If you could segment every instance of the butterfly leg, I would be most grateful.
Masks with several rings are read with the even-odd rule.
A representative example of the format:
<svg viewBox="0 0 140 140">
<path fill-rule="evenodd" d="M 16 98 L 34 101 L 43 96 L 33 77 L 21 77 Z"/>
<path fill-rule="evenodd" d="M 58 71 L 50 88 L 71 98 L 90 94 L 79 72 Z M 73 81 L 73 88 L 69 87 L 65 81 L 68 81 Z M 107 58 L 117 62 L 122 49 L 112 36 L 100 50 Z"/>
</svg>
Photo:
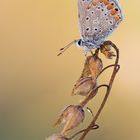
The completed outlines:
<svg viewBox="0 0 140 140">
<path fill-rule="evenodd" d="M 84 50 L 84 54 L 86 58 L 88 55 L 87 56 L 87 51 Z"/>
<path fill-rule="evenodd" d="M 98 56 L 99 50 L 99 49 L 98 47 L 95 51 L 95 53 L 92 53 L 94 52 L 90 50 L 91 55 L 93 56 L 97 55 L 95 56 Z"/>
</svg>

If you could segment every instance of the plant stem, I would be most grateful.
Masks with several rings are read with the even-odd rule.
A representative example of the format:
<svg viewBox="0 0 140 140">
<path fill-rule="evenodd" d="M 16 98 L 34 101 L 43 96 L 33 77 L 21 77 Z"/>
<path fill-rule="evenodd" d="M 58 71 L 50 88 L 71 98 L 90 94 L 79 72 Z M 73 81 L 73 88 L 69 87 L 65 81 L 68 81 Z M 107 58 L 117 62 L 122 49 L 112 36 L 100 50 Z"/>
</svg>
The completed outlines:
<svg viewBox="0 0 140 140">
<path fill-rule="evenodd" d="M 91 100 L 92 100 L 92 99 L 97 93 L 99 88 L 104 87 L 109 88 L 109 86 L 104 84 L 102 85 L 101 85 L 94 89 L 92 89 L 88 96 L 82 101 L 79 105 L 83 107 Z"/>
<path fill-rule="evenodd" d="M 116 60 L 114 65 L 114 69 L 112 74 L 111 77 L 107 90 L 104 98 L 101 104 L 101 106 L 100 106 L 98 111 L 90 124 L 83 132 L 83 133 L 79 140 L 84 140 L 86 136 L 89 132 L 91 130 L 92 130 L 93 127 L 96 121 L 100 115 L 104 107 L 107 100 L 112 87 L 112 85 L 114 81 L 116 75 L 120 67 L 118 64 L 119 58 L 119 50 L 116 46 L 116 45 L 111 42 L 111 41 L 107 41 L 103 44 L 108 45 L 110 45 L 115 49 L 116 53 Z"/>
</svg>

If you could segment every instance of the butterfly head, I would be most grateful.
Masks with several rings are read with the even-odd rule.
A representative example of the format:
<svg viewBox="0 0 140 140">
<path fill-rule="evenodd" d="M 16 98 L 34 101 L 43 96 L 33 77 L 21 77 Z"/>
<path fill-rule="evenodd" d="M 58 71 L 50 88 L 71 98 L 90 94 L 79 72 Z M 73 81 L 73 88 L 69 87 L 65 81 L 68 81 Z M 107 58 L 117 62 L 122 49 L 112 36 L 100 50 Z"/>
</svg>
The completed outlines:
<svg viewBox="0 0 140 140">
<path fill-rule="evenodd" d="M 83 43 L 82 39 L 78 39 L 80 40 L 77 40 L 76 45 L 79 47 L 81 47 Z"/>
</svg>

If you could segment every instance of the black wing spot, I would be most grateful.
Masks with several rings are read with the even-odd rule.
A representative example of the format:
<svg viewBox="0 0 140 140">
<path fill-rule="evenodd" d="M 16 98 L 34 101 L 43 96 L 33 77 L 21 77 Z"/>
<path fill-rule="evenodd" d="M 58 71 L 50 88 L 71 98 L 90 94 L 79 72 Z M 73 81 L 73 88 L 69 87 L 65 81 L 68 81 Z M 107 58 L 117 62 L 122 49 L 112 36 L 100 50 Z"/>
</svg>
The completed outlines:
<svg viewBox="0 0 140 140">
<path fill-rule="evenodd" d="M 114 6 L 114 3 L 111 3 L 112 6 Z"/>
<path fill-rule="evenodd" d="M 111 24 L 113 24 L 113 22 L 111 21 L 108 22 Z"/>
<path fill-rule="evenodd" d="M 89 17 L 86 17 L 86 20 L 89 20 Z"/>
<path fill-rule="evenodd" d="M 86 31 L 89 31 L 90 29 L 91 28 L 86 28 Z"/>
</svg>

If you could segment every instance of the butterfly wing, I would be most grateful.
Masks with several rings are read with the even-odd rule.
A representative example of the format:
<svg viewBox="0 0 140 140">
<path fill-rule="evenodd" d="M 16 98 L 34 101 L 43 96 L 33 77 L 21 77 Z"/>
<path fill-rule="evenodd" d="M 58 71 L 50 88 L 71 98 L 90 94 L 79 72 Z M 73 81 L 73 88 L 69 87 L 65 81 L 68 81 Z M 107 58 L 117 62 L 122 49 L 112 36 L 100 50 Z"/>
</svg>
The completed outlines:
<svg viewBox="0 0 140 140">
<path fill-rule="evenodd" d="M 121 9 L 117 0 L 78 0 L 78 13 L 80 30 L 81 36 L 83 40 L 104 40 L 108 35 L 114 31 L 114 30 L 122 20 L 123 18 Z"/>
</svg>

